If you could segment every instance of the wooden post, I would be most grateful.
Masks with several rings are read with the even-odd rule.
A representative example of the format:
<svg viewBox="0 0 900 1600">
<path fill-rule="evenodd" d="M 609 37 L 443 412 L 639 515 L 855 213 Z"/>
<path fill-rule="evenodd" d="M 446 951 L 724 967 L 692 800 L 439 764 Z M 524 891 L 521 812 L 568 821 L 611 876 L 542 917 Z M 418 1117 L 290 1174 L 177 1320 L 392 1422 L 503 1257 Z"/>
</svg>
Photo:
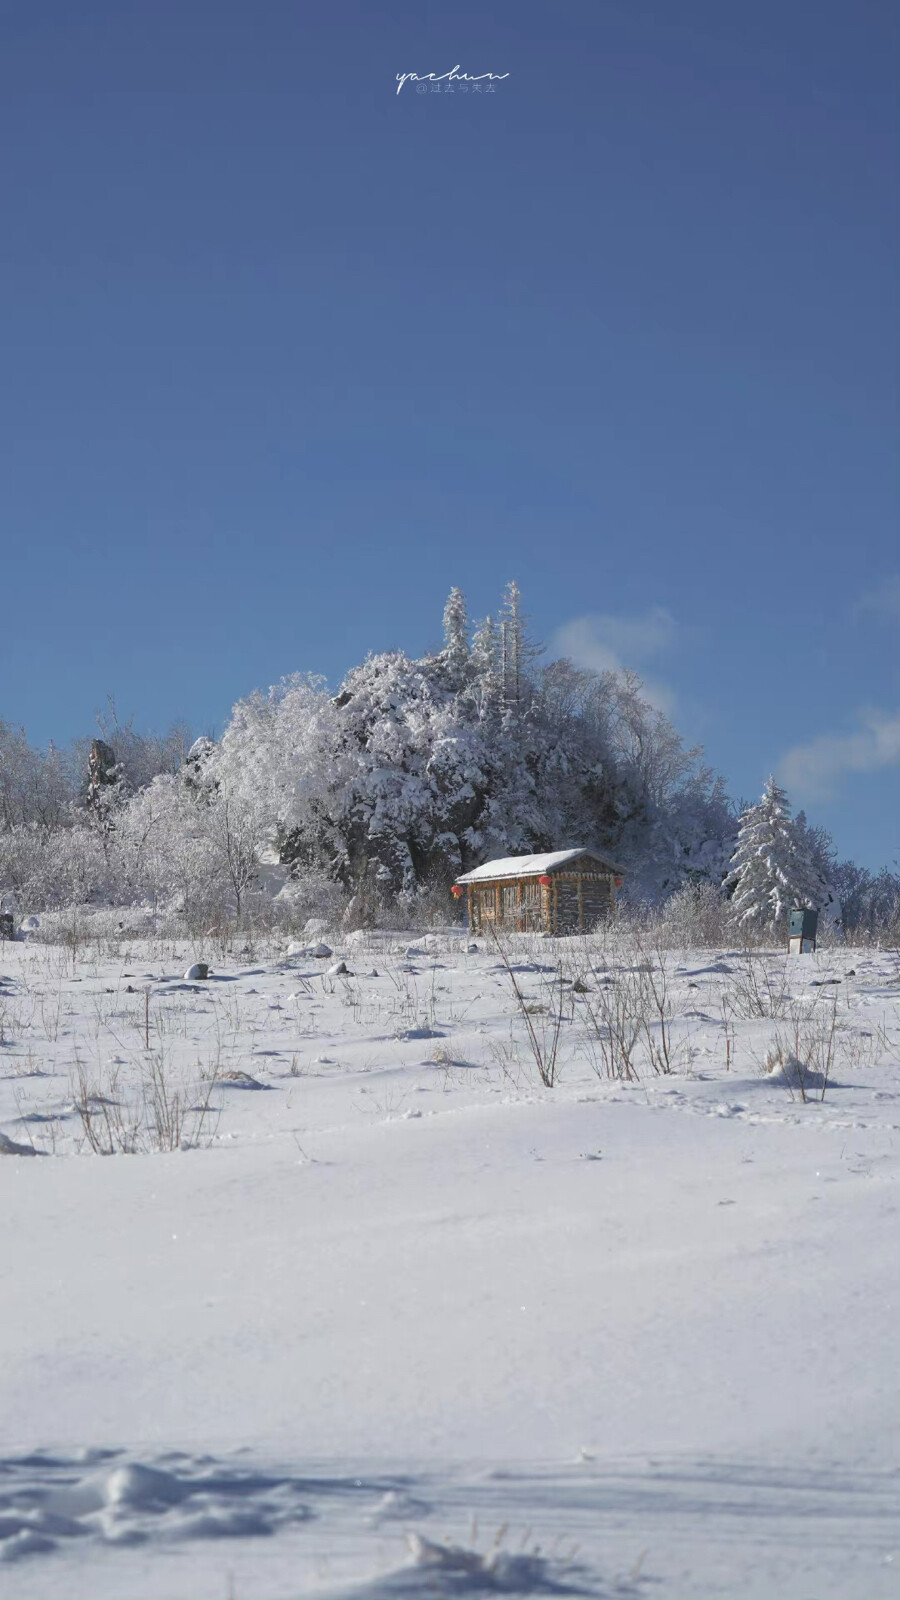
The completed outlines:
<svg viewBox="0 0 900 1600">
<path fill-rule="evenodd" d="M 495 928 L 502 929 L 502 885 L 498 882 L 495 886 Z"/>
<path fill-rule="evenodd" d="M 522 905 L 522 880 L 518 879 L 516 884 L 517 890 L 517 932 L 523 932 L 522 913 L 521 907 Z"/>
<path fill-rule="evenodd" d="M 474 915 L 475 895 L 473 885 L 469 884 L 467 887 L 467 908 L 469 927 L 470 934 L 475 934 L 476 930 Z"/>
<path fill-rule="evenodd" d="M 584 932 L 583 900 L 583 891 L 582 876 L 579 872 L 577 876 L 577 894 L 578 906 L 579 932 Z"/>
</svg>

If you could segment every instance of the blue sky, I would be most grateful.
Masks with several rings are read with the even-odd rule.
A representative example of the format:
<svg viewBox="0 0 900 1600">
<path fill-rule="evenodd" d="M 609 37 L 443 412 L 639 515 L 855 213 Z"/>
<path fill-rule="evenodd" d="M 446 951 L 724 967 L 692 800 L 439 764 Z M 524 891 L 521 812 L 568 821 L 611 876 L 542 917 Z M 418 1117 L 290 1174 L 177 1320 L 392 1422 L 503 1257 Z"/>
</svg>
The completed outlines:
<svg viewBox="0 0 900 1600">
<path fill-rule="evenodd" d="M 886 2 L 729 4 L 729 0 L 384 5 L 233 0 L 3 0 L 0 4 L 3 233 L 0 714 L 40 742 L 88 732 L 108 693 L 142 727 L 187 718 L 199 731 L 220 729 L 235 698 L 297 669 L 339 676 L 370 649 L 434 647 L 446 591 L 458 583 L 480 616 L 516 576 L 540 637 L 589 663 L 634 665 L 737 795 L 755 797 L 773 766 L 843 851 L 874 867 L 900 857 L 900 549 L 897 516 L 897 220 L 896 11 Z M 395 92 L 398 72 L 442 73 L 456 66 L 507 75 L 492 94 Z"/>
</svg>

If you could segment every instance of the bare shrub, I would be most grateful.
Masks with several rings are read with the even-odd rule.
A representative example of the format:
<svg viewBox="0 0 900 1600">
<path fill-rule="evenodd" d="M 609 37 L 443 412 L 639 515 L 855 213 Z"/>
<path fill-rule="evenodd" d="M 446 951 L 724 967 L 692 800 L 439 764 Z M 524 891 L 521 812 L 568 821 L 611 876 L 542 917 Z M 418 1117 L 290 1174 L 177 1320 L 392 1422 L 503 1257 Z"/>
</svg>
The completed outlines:
<svg viewBox="0 0 900 1600">
<path fill-rule="evenodd" d="M 85 1140 L 93 1153 L 98 1155 L 133 1154 L 140 1148 L 140 1114 L 123 1088 L 119 1067 L 115 1066 L 94 1079 L 89 1079 L 83 1063 L 76 1063 L 73 1099 L 73 1107 L 79 1119 Z"/>
<path fill-rule="evenodd" d="M 629 1080 L 637 1079 L 644 1065 L 657 1075 L 667 1075 L 675 1071 L 680 1051 L 674 1032 L 676 1011 L 667 964 L 665 943 L 657 923 L 643 926 L 633 917 L 625 924 L 617 924 L 599 934 L 592 942 L 593 953 L 602 952 L 596 985 L 573 986 L 573 991 L 580 996 L 580 1008 L 586 1023 L 583 1036 L 586 1051 L 598 1075 Z"/>
<path fill-rule="evenodd" d="M 214 1077 L 206 1084 L 198 1102 L 189 1085 L 173 1077 L 162 1050 L 151 1054 L 141 1065 L 136 1084 L 126 1085 L 119 1063 L 102 1070 L 90 1078 L 82 1062 L 76 1063 L 72 1101 L 87 1145 L 94 1154 L 105 1155 L 161 1152 L 194 1146 L 212 1137 L 211 1119 L 213 1115 L 211 1096 L 215 1083 Z"/>
<path fill-rule="evenodd" d="M 643 1032 L 650 1064 L 655 1073 L 668 1075 L 675 1069 L 676 1051 L 673 1034 L 674 1009 L 664 951 L 658 946 L 648 953 L 650 957 L 636 975 L 640 980 L 640 992 Z"/>
<path fill-rule="evenodd" d="M 788 1016 L 791 1006 L 791 992 L 789 978 L 788 957 L 776 958 L 776 962 L 747 950 L 733 972 L 730 997 L 731 1009 L 736 1016 L 748 1019 L 757 1018 L 776 1019 Z"/>
<path fill-rule="evenodd" d="M 724 1031 L 726 1058 L 726 1071 L 730 1072 L 734 1055 L 735 1045 L 735 1031 L 733 1018 L 731 1012 L 731 1004 L 730 997 L 726 992 L 720 996 L 720 1006 Z"/>
<path fill-rule="evenodd" d="M 728 943 L 731 931 L 731 920 L 729 904 L 717 887 L 709 882 L 687 883 L 663 904 L 656 919 L 659 942 L 669 948 L 716 948 Z"/>
<path fill-rule="evenodd" d="M 824 1100 L 834 1064 L 838 1042 L 837 995 L 832 995 L 826 1000 L 817 1000 L 809 1011 L 799 1003 L 794 1005 L 788 1027 L 776 1030 L 773 1058 L 786 1072 L 786 1081 L 795 1080 L 802 1100 L 814 1097 Z"/>
<path fill-rule="evenodd" d="M 583 1036 L 589 1059 L 598 1076 L 635 1082 L 639 1076 L 635 1058 L 638 1044 L 644 1030 L 644 1013 L 641 994 L 633 973 L 623 973 L 600 983 L 595 997 L 583 1000 L 583 1011 L 588 1021 Z"/>
<path fill-rule="evenodd" d="M 489 924 L 489 931 L 510 980 L 520 1015 L 524 1023 L 529 1046 L 541 1082 L 545 1087 L 552 1088 L 556 1082 L 558 1053 L 562 1021 L 562 1005 L 560 996 L 554 1010 L 540 1010 L 527 1002 L 518 982 L 506 949 L 493 926 Z"/>
</svg>

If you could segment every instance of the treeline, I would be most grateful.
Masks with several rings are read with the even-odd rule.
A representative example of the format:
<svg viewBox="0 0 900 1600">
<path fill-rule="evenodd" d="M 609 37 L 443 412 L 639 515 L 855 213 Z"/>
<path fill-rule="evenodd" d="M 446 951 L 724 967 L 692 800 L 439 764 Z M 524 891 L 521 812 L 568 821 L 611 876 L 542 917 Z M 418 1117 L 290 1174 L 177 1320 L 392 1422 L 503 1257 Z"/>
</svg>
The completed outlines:
<svg viewBox="0 0 900 1600">
<path fill-rule="evenodd" d="M 297 675 L 237 703 L 221 739 L 192 741 L 182 726 L 161 737 L 143 737 L 109 713 L 98 741 L 77 743 L 66 752 L 33 750 L 21 734 L 0 723 L 0 889 L 23 911 L 74 904 L 143 904 L 193 922 L 259 914 L 281 881 L 276 910 L 295 922 L 309 916 L 367 919 L 449 912 L 448 888 L 457 874 L 493 856 L 582 844 L 603 850 L 625 868 L 628 898 L 657 904 L 694 886 L 734 897 L 739 886 L 739 812 L 697 748 L 687 749 L 668 717 L 648 704 L 631 672 L 588 672 L 563 659 L 542 663 L 513 582 L 496 614 L 470 627 L 462 592 L 452 590 L 443 618 L 443 648 L 415 661 L 398 651 L 370 657 L 349 673 L 335 695 L 320 678 Z M 900 884 L 887 873 L 876 879 L 850 864 L 837 865 L 830 839 L 800 818 L 791 820 L 794 866 L 803 857 L 803 894 L 843 906 L 847 926 L 871 926 L 897 914 Z M 777 920 L 794 888 L 787 882 L 774 911 L 763 896 L 749 918 Z"/>
</svg>

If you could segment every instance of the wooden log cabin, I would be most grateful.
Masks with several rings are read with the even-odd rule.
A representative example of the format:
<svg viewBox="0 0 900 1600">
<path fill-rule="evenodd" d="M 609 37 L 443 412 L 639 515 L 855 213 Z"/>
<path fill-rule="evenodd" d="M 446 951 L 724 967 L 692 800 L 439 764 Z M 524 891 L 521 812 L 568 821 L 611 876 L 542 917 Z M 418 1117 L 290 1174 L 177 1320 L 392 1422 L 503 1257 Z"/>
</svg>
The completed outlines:
<svg viewBox="0 0 900 1600">
<path fill-rule="evenodd" d="M 482 934 L 488 925 L 500 930 L 564 935 L 588 931 L 615 910 L 616 890 L 622 886 L 624 870 L 592 850 L 579 847 L 547 854 L 517 856 L 490 861 L 459 878 L 452 890 L 457 899 L 466 893 L 470 930 Z"/>
</svg>

